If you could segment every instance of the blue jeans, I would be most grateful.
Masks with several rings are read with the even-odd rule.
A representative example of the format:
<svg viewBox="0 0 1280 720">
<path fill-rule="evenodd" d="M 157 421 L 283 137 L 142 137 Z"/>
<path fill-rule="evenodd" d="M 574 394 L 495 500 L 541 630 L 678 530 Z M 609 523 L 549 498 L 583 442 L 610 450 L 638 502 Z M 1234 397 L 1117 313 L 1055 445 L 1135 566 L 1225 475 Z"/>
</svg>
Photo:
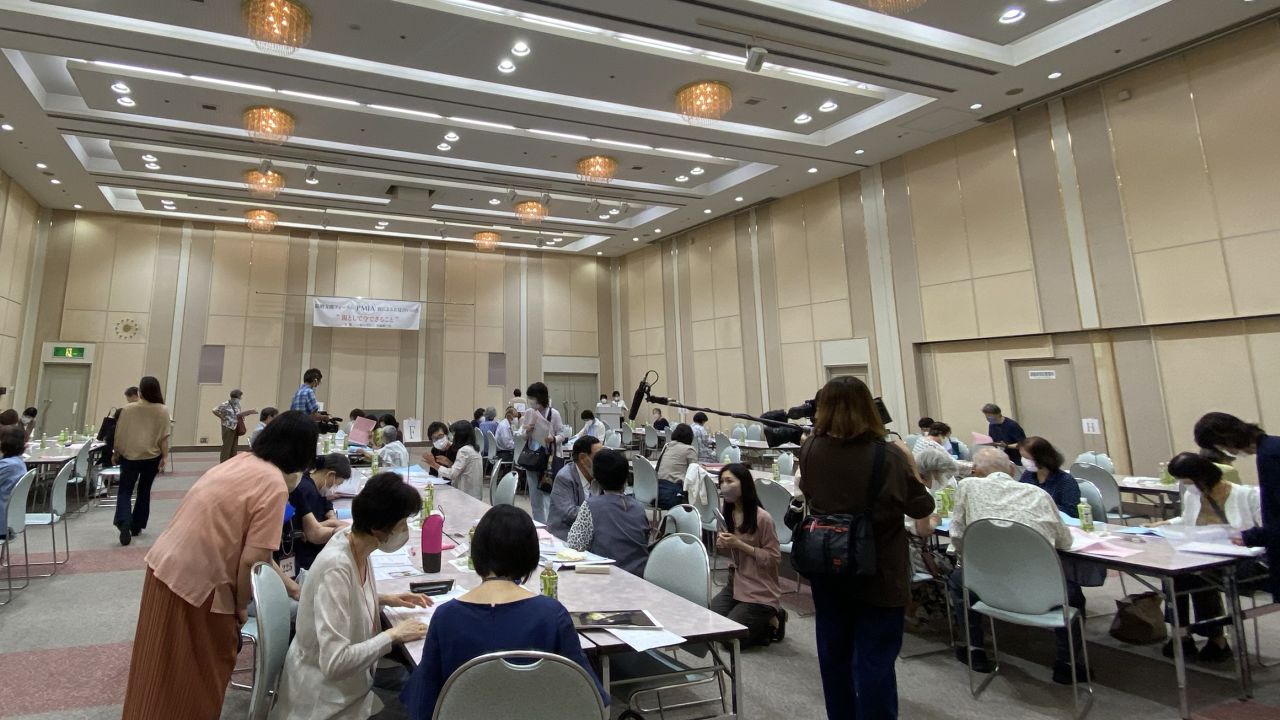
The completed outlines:
<svg viewBox="0 0 1280 720">
<path fill-rule="evenodd" d="M 828 720 L 880 720 L 898 717 L 895 663 L 903 642 L 904 612 L 903 607 L 879 607 L 866 604 L 857 599 L 857 583 L 845 579 L 816 577 L 811 582 L 816 612 L 815 616 L 817 648 Z"/>
<path fill-rule="evenodd" d="M 149 515 L 151 486 L 160 468 L 160 457 L 144 460 L 131 460 L 121 457 L 117 503 L 114 518 L 114 525 L 122 529 L 126 527 L 137 533 L 147 527 Z M 136 483 L 137 490 L 136 503 L 131 503 Z"/>
</svg>

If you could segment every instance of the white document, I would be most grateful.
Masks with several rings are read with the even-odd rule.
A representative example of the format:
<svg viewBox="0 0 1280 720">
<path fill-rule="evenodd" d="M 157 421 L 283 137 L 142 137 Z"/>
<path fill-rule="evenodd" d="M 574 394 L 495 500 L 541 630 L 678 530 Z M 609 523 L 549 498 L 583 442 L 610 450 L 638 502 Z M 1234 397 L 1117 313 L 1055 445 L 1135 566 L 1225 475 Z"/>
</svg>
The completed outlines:
<svg viewBox="0 0 1280 720">
<path fill-rule="evenodd" d="M 631 647 L 638 652 L 642 652 L 653 649 L 681 644 L 685 642 L 685 638 L 664 629 L 658 628 L 656 629 L 609 629 L 608 632 Z"/>
<path fill-rule="evenodd" d="M 1243 547 L 1230 544 L 1224 544 L 1194 541 L 1181 545 L 1178 549 L 1182 552 L 1241 557 L 1256 557 L 1262 555 L 1266 550 L 1261 547 Z"/>
</svg>

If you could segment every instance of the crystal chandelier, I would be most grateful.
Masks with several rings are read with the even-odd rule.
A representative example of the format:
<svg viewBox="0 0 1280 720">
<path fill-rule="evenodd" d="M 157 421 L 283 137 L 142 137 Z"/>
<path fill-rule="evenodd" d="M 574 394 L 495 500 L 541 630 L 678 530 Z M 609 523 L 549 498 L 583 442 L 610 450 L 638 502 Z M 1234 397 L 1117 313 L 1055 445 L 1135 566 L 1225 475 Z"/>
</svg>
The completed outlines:
<svg viewBox="0 0 1280 720">
<path fill-rule="evenodd" d="M 285 184 L 284 176 L 268 168 L 268 170 L 256 169 L 246 171 L 243 177 L 250 194 L 258 198 L 271 199 L 276 197 Z"/>
<path fill-rule="evenodd" d="M 732 108 L 732 91 L 726 83 L 715 80 L 707 80 L 688 84 L 677 90 L 675 98 L 679 112 L 689 121 L 704 120 L 719 120 Z"/>
<path fill-rule="evenodd" d="M 578 159 L 576 168 L 579 179 L 585 183 L 595 183 L 608 184 L 614 177 L 618 165 L 617 160 L 611 157 L 602 155 L 593 155 Z"/>
<path fill-rule="evenodd" d="M 539 224 L 545 219 L 548 214 L 548 207 L 538 200 L 526 200 L 516 204 L 514 208 L 515 213 L 522 224 L 529 225 L 534 225 Z"/>
<path fill-rule="evenodd" d="M 496 249 L 501 237 L 497 232 L 489 231 L 482 231 L 474 233 L 473 238 L 475 245 L 475 249 L 479 252 L 494 252 Z"/>
<path fill-rule="evenodd" d="M 280 145 L 286 142 L 293 133 L 295 122 L 294 117 L 286 111 L 266 106 L 258 106 L 247 109 L 243 117 L 245 129 L 254 141 L 267 144 Z"/>
<path fill-rule="evenodd" d="M 300 3 L 289 0 L 243 0 L 242 13 L 248 36 L 260 50 L 287 56 L 309 43 L 311 30 L 311 16 L 307 8 Z"/>
<path fill-rule="evenodd" d="M 278 215 L 271 211 L 263 209 L 256 209 L 246 212 L 245 217 L 246 223 L 250 230 L 257 232 L 269 232 L 274 229 L 278 220 Z"/>
<path fill-rule="evenodd" d="M 863 3 L 868 9 L 878 13 L 895 16 L 903 15 L 911 12 L 926 4 L 927 0 L 863 0 Z"/>
</svg>

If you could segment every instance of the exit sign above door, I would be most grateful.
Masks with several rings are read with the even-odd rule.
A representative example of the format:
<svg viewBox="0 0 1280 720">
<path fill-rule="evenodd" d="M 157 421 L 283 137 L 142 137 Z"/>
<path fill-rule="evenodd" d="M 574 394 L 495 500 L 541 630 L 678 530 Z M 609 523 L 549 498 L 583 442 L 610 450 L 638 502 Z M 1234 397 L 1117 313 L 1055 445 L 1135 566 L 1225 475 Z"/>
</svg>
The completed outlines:
<svg viewBox="0 0 1280 720">
<path fill-rule="evenodd" d="M 85 356 L 85 347 L 81 346 L 54 346 L 53 352 L 53 356 L 57 358 L 66 358 L 83 359 Z"/>
<path fill-rule="evenodd" d="M 61 363 L 80 364 L 93 364 L 95 352 L 95 345 L 91 343 L 74 343 L 62 341 L 64 342 L 51 342 L 43 343 L 42 359 L 44 363 L 57 364 Z"/>
</svg>

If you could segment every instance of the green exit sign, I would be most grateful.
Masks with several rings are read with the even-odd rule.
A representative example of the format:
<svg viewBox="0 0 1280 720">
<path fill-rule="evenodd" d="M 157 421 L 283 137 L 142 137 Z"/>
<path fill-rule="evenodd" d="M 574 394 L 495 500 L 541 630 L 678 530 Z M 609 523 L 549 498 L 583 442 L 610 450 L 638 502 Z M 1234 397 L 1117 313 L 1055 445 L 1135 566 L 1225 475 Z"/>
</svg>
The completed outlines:
<svg viewBox="0 0 1280 720">
<path fill-rule="evenodd" d="M 85 348 L 82 346 L 54 346 L 52 355 L 56 358 L 66 358 L 83 359 L 85 356 Z"/>
</svg>

